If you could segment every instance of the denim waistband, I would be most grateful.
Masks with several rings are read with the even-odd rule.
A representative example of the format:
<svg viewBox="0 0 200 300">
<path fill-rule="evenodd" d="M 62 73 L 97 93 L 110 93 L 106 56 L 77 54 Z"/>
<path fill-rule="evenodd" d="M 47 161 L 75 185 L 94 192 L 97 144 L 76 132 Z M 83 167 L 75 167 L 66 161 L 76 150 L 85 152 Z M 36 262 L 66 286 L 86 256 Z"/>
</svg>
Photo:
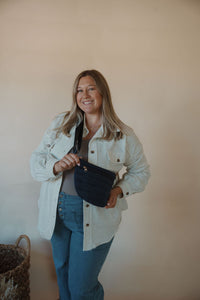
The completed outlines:
<svg viewBox="0 0 200 300">
<path fill-rule="evenodd" d="M 67 194 L 64 192 L 60 192 L 59 195 L 59 199 L 63 198 L 61 199 L 68 202 L 70 202 L 74 203 L 81 202 L 82 204 L 83 200 L 83 199 L 77 195 L 71 195 Z"/>
</svg>

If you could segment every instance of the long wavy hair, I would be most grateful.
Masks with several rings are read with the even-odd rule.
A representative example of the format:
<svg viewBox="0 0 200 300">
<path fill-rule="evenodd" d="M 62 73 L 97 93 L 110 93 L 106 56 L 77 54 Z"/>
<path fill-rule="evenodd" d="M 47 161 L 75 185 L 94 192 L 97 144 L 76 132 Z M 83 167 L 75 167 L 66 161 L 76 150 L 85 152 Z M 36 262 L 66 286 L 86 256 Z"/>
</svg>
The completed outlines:
<svg viewBox="0 0 200 300">
<path fill-rule="evenodd" d="M 58 134 L 61 132 L 70 137 L 70 131 L 73 126 L 78 123 L 83 119 L 84 114 L 82 110 L 78 107 L 77 102 L 77 91 L 79 82 L 82 77 L 89 76 L 93 78 L 96 84 L 98 90 L 102 97 L 102 114 L 103 130 L 103 134 L 102 138 L 107 140 L 116 139 L 121 139 L 124 134 L 128 134 L 130 128 L 121 121 L 115 112 L 112 102 L 110 90 L 107 82 L 103 75 L 99 71 L 95 70 L 85 70 L 78 75 L 75 80 L 73 87 L 73 93 L 72 95 L 73 99 L 72 103 L 71 110 L 66 112 L 63 119 L 62 124 L 56 129 Z"/>
</svg>

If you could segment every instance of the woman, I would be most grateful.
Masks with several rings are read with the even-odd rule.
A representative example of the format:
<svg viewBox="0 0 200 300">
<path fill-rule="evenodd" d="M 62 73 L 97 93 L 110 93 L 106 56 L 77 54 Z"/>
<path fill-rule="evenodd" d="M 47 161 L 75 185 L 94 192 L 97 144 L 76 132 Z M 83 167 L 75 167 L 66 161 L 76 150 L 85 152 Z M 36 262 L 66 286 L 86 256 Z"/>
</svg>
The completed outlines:
<svg viewBox="0 0 200 300">
<path fill-rule="evenodd" d="M 117 116 L 114 110 L 108 85 L 102 74 L 95 70 L 88 70 L 80 73 L 76 78 L 73 89 L 73 103 L 70 111 L 57 117 L 46 132 L 39 146 L 33 153 L 31 159 L 31 172 L 34 179 L 42 182 L 39 200 L 39 231 L 44 238 L 51 240 L 59 290 L 60 300 L 87 300 L 91 299 L 98 300 L 104 299 L 103 287 L 98 280 L 98 276 L 107 255 L 121 219 L 121 211 L 127 209 L 126 197 L 134 193 L 143 191 L 150 175 L 149 168 L 143 152 L 142 146 L 132 129 L 125 125 Z M 96 165 L 116 173 L 116 178 L 105 207 L 99 207 L 88 203 L 79 197 L 74 186 L 74 167 L 80 163 L 80 157 Z M 73 146 L 76 127 L 83 120 L 84 124 L 81 148 L 79 153 L 75 154 L 70 152 Z M 124 165 L 127 170 L 120 179 L 118 174 Z"/>
</svg>

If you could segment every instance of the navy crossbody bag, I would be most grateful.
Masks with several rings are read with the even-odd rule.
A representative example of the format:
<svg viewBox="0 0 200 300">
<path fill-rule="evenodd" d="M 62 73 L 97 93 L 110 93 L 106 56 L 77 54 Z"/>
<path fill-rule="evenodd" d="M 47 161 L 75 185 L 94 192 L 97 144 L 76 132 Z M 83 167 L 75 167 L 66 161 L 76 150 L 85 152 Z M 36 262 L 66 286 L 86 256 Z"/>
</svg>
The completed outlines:
<svg viewBox="0 0 200 300">
<path fill-rule="evenodd" d="M 105 207 L 109 198 L 110 192 L 112 188 L 114 181 L 116 177 L 115 173 L 106 169 L 100 167 L 90 163 L 80 158 L 80 166 L 77 165 L 75 168 L 74 178 L 74 182 L 77 193 L 81 198 L 90 203 L 97 206 L 101 207 Z M 69 151 L 72 153 L 76 153 L 80 150 L 81 146 L 83 129 L 83 120 L 77 127 L 76 129 L 73 148 Z"/>
</svg>

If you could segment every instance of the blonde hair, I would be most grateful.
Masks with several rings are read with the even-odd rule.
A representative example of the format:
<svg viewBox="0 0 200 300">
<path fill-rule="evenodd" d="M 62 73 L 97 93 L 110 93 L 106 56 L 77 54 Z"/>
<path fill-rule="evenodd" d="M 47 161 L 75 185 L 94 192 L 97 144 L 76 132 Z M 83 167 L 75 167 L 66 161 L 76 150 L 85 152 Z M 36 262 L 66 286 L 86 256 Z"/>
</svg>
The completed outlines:
<svg viewBox="0 0 200 300">
<path fill-rule="evenodd" d="M 102 138 L 107 140 L 116 139 L 121 139 L 123 135 L 129 132 L 130 128 L 121 121 L 115 112 L 112 103 L 110 90 L 106 80 L 100 72 L 96 70 L 85 70 L 78 75 L 75 80 L 73 87 L 73 99 L 72 103 L 71 110 L 65 113 L 62 124 L 56 129 L 58 133 L 61 132 L 68 136 L 70 135 L 70 131 L 73 126 L 83 120 L 83 116 L 84 114 L 82 110 L 78 107 L 76 98 L 77 96 L 77 90 L 79 82 L 82 77 L 89 76 L 93 78 L 96 84 L 98 90 L 102 97 L 102 114 L 103 130 L 103 134 Z"/>
</svg>

